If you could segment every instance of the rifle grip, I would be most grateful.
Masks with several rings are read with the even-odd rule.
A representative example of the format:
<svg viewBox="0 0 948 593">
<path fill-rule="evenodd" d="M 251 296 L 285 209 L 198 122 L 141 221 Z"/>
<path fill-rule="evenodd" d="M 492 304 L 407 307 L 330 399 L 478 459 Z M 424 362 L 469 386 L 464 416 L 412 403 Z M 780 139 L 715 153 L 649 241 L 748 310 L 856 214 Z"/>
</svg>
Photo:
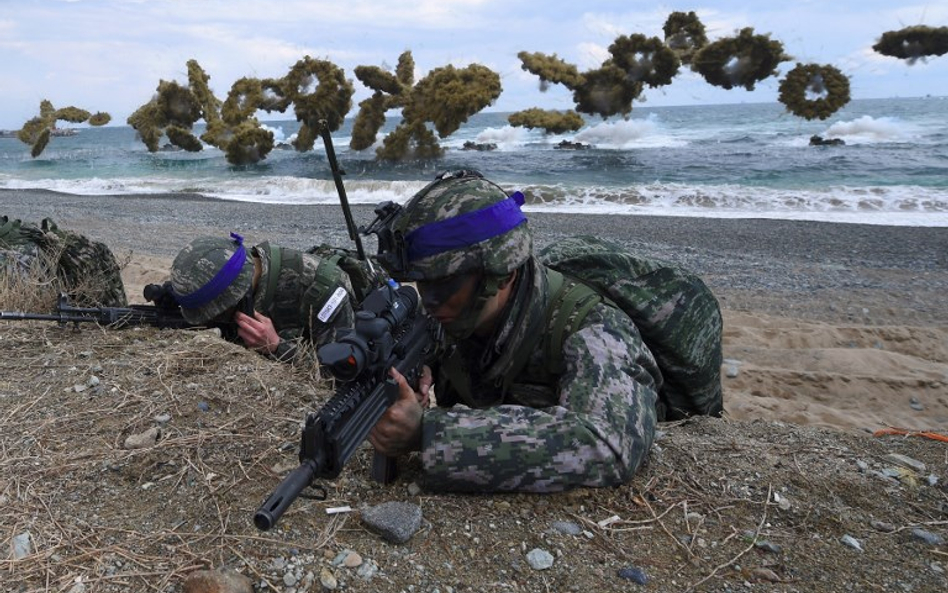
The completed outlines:
<svg viewBox="0 0 948 593">
<path fill-rule="evenodd" d="M 396 458 L 392 457 L 388 457 L 375 450 L 372 463 L 371 472 L 372 479 L 382 484 L 390 484 L 397 478 L 397 467 Z"/>
</svg>

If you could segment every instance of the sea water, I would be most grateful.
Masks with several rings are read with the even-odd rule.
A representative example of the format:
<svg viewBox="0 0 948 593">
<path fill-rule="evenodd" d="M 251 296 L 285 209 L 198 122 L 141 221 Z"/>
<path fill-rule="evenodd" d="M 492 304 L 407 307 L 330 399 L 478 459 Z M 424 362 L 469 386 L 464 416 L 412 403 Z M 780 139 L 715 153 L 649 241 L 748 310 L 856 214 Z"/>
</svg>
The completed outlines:
<svg viewBox="0 0 948 593">
<path fill-rule="evenodd" d="M 634 214 L 713 217 L 759 217 L 923 226 L 948 226 L 948 97 L 915 98 L 854 100 L 826 121 L 808 121 L 790 114 L 778 103 L 665 107 L 636 106 L 628 119 L 588 118 L 580 131 L 555 136 L 508 125 L 506 113 L 477 113 L 455 133 L 440 141 L 446 152 L 441 159 L 425 162 L 385 163 L 374 159 L 374 149 L 350 151 L 351 117 L 332 137 L 350 203 L 374 204 L 389 200 L 403 202 L 444 169 L 475 168 L 510 190 L 521 189 L 529 198 L 525 210 L 616 215 Z M 130 127 L 117 125 L 100 128 L 82 127 L 77 136 L 54 137 L 39 158 L 30 158 L 30 147 L 13 138 L 0 139 L 0 188 L 40 188 L 80 194 L 195 192 L 222 199 L 270 203 L 335 203 L 339 201 L 320 139 L 311 151 L 299 153 L 288 146 L 300 126 L 295 120 L 265 121 L 279 145 L 260 163 L 247 166 L 230 166 L 221 151 L 210 146 L 195 154 L 173 149 L 149 153 Z M 812 135 L 844 141 L 844 146 L 810 146 Z M 493 150 L 463 150 L 466 142 L 497 145 Z M 378 140 L 401 121 L 397 116 L 389 118 Z M 556 148 L 562 140 L 583 144 L 584 149 Z"/>
</svg>

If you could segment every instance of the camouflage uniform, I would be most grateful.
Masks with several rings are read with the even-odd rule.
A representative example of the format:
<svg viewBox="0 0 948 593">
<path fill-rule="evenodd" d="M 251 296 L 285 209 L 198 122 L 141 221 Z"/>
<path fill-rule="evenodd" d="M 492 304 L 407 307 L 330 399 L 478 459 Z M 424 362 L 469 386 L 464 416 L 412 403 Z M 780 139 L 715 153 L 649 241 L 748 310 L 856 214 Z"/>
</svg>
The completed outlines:
<svg viewBox="0 0 948 593">
<path fill-rule="evenodd" d="M 33 224 L 23 224 L 19 219 L 11 219 L 6 216 L 0 216 L 0 272 L 9 273 L 28 274 L 33 264 L 41 256 L 40 244 L 42 240 L 42 232 Z"/>
<path fill-rule="evenodd" d="M 443 248 L 419 249 L 417 230 L 450 219 L 459 219 L 501 203 L 508 204 L 503 189 L 469 172 L 458 172 L 426 187 L 410 201 L 392 225 L 394 231 L 389 243 L 380 236 L 380 260 L 397 280 L 431 280 L 478 270 L 495 278 L 520 270 L 494 335 L 485 341 L 473 336 L 449 338 L 445 354 L 436 366 L 434 395 L 440 408 L 426 410 L 422 422 L 422 455 L 426 486 L 435 490 L 552 492 L 578 486 L 606 486 L 624 483 L 639 469 L 652 444 L 656 419 L 656 399 L 663 379 L 654 359 L 630 318 L 602 298 L 591 303 L 578 327 L 571 328 L 554 360 L 548 360 L 540 343 L 551 334 L 551 321 L 557 317 L 554 286 L 571 282 L 532 258 L 532 239 L 524 221 L 499 234 L 485 226 L 487 237 L 468 245 Z M 512 212 L 497 212 L 507 222 Z"/>
<path fill-rule="evenodd" d="M 61 229 L 49 218 L 43 219 L 39 227 L 0 215 L 0 263 L 5 264 L 0 269 L 14 267 L 20 273 L 27 273 L 37 265 L 50 266 L 61 286 L 60 290 L 68 295 L 76 305 L 123 307 L 128 304 L 119 266 L 113 254 L 104 243 L 93 241 L 81 234 Z"/>
<path fill-rule="evenodd" d="M 271 318 L 281 339 L 279 346 L 271 355 L 280 360 L 290 360 L 296 357 L 299 344 L 305 341 L 317 347 L 334 340 L 337 329 L 351 328 L 354 323 L 354 308 L 358 307 L 359 301 L 348 275 L 330 259 L 286 248 L 274 247 L 265 242 L 253 248 L 254 255 L 259 256 L 262 267 L 260 282 L 254 294 L 254 309 Z M 273 253 L 279 249 L 282 261 L 278 269 L 273 266 Z"/>
<path fill-rule="evenodd" d="M 428 487 L 439 490 L 551 492 L 577 486 L 606 486 L 620 484 L 630 479 L 644 461 L 652 444 L 656 419 L 656 393 L 663 380 L 654 359 L 629 318 L 613 306 L 600 302 L 586 315 L 580 327 L 565 337 L 557 364 L 563 371 L 553 376 L 549 371 L 551 363 L 538 343 L 552 332 L 550 275 L 556 273 L 532 259 L 521 268 L 522 275 L 500 327 L 491 340 L 484 342 L 473 337 L 450 346 L 448 355 L 442 361 L 435 393 L 439 406 L 463 404 L 454 408 L 426 410 L 423 423 L 423 459 Z M 515 359 L 518 352 L 532 353 L 523 368 L 517 371 Z"/>
<path fill-rule="evenodd" d="M 352 327 L 354 320 L 354 307 L 358 305 L 359 299 L 347 274 L 338 264 L 339 258 L 333 253 L 322 256 L 270 245 L 264 242 L 241 254 L 242 239 L 234 235 L 239 241 L 210 237 L 195 239 L 177 255 L 172 265 L 171 282 L 175 297 L 181 306 L 182 314 L 188 322 L 196 324 L 207 323 L 238 304 L 251 293 L 255 256 L 261 265 L 261 274 L 252 294 L 252 308 L 271 319 L 281 340 L 271 357 L 286 361 L 297 359 L 300 343 L 307 342 L 317 347 L 332 340 L 337 329 Z M 213 283 L 232 260 L 236 265 L 231 276 L 220 281 L 219 292 L 195 303 L 187 299 Z M 308 348 L 306 360 L 315 363 L 315 348 Z"/>
</svg>

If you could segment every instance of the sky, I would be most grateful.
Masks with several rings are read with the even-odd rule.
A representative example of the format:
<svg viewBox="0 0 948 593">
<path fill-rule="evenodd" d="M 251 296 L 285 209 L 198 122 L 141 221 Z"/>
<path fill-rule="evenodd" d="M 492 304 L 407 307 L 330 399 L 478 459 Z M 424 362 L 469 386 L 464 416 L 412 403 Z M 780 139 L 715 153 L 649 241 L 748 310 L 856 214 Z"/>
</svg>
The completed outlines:
<svg viewBox="0 0 948 593">
<path fill-rule="evenodd" d="M 672 11 L 695 11 L 706 27 L 710 41 L 732 35 L 745 26 L 780 41 L 793 60 L 778 67 L 781 77 L 798 62 L 834 65 L 850 78 L 852 99 L 948 95 L 948 55 L 911 63 L 877 54 L 870 48 L 884 32 L 912 25 L 948 26 L 948 0 L 794 0 L 787 2 L 752 0 L 695 0 L 690 2 L 549 0 L 0 0 L 0 129 L 16 129 L 39 112 L 40 100 L 49 99 L 56 108 L 72 105 L 94 112 L 110 112 L 114 125 L 124 125 L 127 117 L 153 97 L 159 80 L 174 80 L 187 85 L 186 61 L 196 59 L 210 76 L 210 87 L 221 100 L 240 77 L 281 78 L 304 55 L 327 60 L 342 68 L 357 88 L 351 117 L 357 113 L 356 103 L 370 94 L 354 76 L 354 67 L 362 65 L 394 69 L 401 52 L 411 50 L 416 66 L 416 81 L 433 69 L 450 64 L 461 68 L 477 62 L 500 74 L 503 93 L 486 111 L 515 111 L 531 107 L 564 110 L 574 108 L 570 92 L 559 84 L 541 92 L 538 79 L 520 68 L 519 51 L 555 54 L 583 71 L 599 67 L 608 56 L 607 48 L 618 36 L 636 33 L 663 38 L 662 25 Z M 770 77 L 750 92 L 741 88 L 728 91 L 707 84 L 700 76 L 684 68 L 669 86 L 644 91 L 641 106 L 660 106 L 777 101 L 779 78 Z M 265 119 L 292 119 L 291 112 L 261 117 Z"/>
</svg>

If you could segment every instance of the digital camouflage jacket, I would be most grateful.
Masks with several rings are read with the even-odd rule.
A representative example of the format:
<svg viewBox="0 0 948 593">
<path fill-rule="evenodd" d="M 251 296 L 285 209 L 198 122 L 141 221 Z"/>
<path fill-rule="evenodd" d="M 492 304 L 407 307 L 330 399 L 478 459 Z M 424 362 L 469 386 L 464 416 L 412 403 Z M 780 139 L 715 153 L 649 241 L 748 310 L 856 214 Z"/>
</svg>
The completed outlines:
<svg viewBox="0 0 948 593">
<path fill-rule="evenodd" d="M 551 289 L 560 274 L 532 258 L 522 267 L 511 299 L 494 336 L 485 342 L 474 338 L 450 345 L 436 370 L 435 397 L 440 407 L 425 411 L 422 426 L 423 439 L 422 454 L 426 487 L 435 490 L 460 491 L 515 491 L 554 492 L 577 486 L 610 486 L 628 481 L 643 463 L 652 444 L 656 420 L 656 402 L 662 379 L 658 366 L 630 318 L 607 301 L 593 302 L 580 323 L 562 340 L 561 360 L 546 361 L 541 342 L 550 335 L 558 304 Z"/>
<path fill-rule="evenodd" d="M 279 346 L 272 356 L 280 360 L 288 361 L 296 358 L 304 341 L 311 344 L 313 348 L 306 348 L 307 359 L 315 363 L 315 348 L 333 340 L 338 329 L 352 327 L 354 322 L 354 310 L 359 304 L 349 277 L 332 257 L 324 257 L 287 248 L 276 247 L 265 242 L 253 247 L 253 254 L 261 259 L 262 271 L 254 296 L 254 309 L 271 318 L 281 339 Z"/>
</svg>

